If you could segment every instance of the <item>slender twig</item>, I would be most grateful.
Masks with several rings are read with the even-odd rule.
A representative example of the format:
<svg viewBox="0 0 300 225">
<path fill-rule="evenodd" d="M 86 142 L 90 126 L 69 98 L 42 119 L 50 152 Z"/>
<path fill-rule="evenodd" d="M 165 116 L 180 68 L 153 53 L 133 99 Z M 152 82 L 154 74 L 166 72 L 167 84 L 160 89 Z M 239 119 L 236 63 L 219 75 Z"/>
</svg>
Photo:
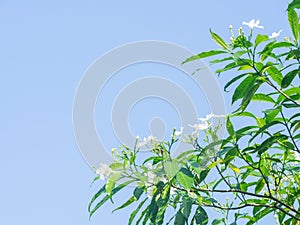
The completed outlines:
<svg viewBox="0 0 300 225">
<path fill-rule="evenodd" d="M 291 101 L 298 106 L 300 106 L 300 103 L 299 103 L 293 99 L 285 93 L 279 88 L 272 83 L 268 78 L 266 81 L 266 82 L 268 85 L 272 87 L 282 95 L 286 98 Z"/>
<path fill-rule="evenodd" d="M 296 144 L 290 129 L 288 125 L 285 117 L 281 109 L 280 112 L 283 119 L 285 126 L 286 127 L 289 134 L 289 136 L 291 139 L 297 151 L 300 153 L 300 150 L 299 150 L 297 145 Z"/>
</svg>

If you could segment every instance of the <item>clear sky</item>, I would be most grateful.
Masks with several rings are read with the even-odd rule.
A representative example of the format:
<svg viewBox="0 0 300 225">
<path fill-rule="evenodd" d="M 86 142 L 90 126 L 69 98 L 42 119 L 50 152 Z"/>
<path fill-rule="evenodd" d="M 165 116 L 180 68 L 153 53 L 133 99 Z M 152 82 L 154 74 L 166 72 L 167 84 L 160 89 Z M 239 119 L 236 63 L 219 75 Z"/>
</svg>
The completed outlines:
<svg viewBox="0 0 300 225">
<path fill-rule="evenodd" d="M 91 188 L 89 186 L 94 176 L 93 172 L 83 159 L 76 145 L 72 125 L 72 107 L 76 89 L 85 71 L 94 60 L 111 49 L 129 42 L 145 40 L 159 40 L 172 42 L 184 46 L 194 52 L 209 50 L 216 47 L 209 34 L 209 27 L 223 36 L 229 38 L 228 27 L 231 23 L 236 30 L 245 21 L 259 18 L 266 34 L 283 29 L 282 37 L 290 35 L 285 14 L 287 1 L 279 0 L 262 0 L 242 1 L 238 0 L 182 1 L 138 1 L 62 0 L 43 1 L 31 0 L 26 1 L 0 0 L 0 74 L 1 78 L 0 87 L 1 114 L 0 121 L 1 128 L 0 147 L 1 151 L 0 164 L 0 224 L 10 225 L 25 224 L 36 225 L 71 224 L 75 225 L 92 224 L 106 224 L 121 225 L 126 224 L 130 210 L 125 210 L 111 214 L 112 206 L 108 204 L 89 221 L 87 210 L 87 204 L 100 183 Z M 143 127 L 139 127 L 137 121 L 145 120 L 145 114 L 139 113 L 142 108 L 152 109 L 156 106 L 139 105 L 133 112 L 133 129 L 136 133 L 143 132 Z M 161 106 L 157 116 L 163 115 L 164 110 L 168 110 L 168 106 Z M 111 86 L 111 90 L 118 88 L 119 82 L 115 79 L 115 86 Z M 97 113 L 103 105 L 98 100 Z M 225 95 L 226 101 L 230 112 L 228 95 Z M 108 146 L 118 145 L 118 143 L 110 142 Z M 220 78 L 220 86 L 223 82 L 227 78 Z M 124 199 L 126 194 L 118 197 Z M 157 102 L 157 108 L 162 102 Z M 151 118 L 151 113 L 146 116 Z"/>
</svg>

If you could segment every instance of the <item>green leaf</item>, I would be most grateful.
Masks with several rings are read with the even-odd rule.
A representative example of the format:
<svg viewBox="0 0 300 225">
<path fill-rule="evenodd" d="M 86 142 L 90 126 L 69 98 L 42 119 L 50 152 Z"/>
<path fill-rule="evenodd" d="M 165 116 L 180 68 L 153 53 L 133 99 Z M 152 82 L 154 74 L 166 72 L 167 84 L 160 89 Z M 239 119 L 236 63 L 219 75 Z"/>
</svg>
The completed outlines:
<svg viewBox="0 0 300 225">
<path fill-rule="evenodd" d="M 175 225 L 185 225 L 185 219 L 183 215 L 180 210 L 176 213 L 174 224 Z"/>
<path fill-rule="evenodd" d="M 225 223 L 225 219 L 223 218 L 221 219 L 215 219 L 212 221 L 212 225 L 219 225 L 223 222 L 224 225 Z"/>
<path fill-rule="evenodd" d="M 298 14 L 296 12 L 293 8 L 290 8 L 288 11 L 288 19 L 290 26 L 291 29 L 296 41 L 298 42 L 299 37 L 299 33 L 298 29 L 299 23 L 298 25 L 299 21 Z"/>
<path fill-rule="evenodd" d="M 293 70 L 287 73 L 283 78 L 281 85 L 282 88 L 286 88 L 287 87 L 291 84 L 293 80 L 299 73 L 299 69 L 295 69 L 297 70 Z"/>
<path fill-rule="evenodd" d="M 158 212 L 158 208 L 157 203 L 155 200 L 155 196 L 153 196 L 150 204 L 149 207 L 148 213 L 147 213 L 149 217 L 151 222 L 155 224 L 156 217 Z"/>
<path fill-rule="evenodd" d="M 249 112 L 245 111 L 243 112 L 238 112 L 231 115 L 231 117 L 250 117 L 254 119 L 255 119 L 259 126 L 259 122 L 257 117 L 253 114 Z"/>
<path fill-rule="evenodd" d="M 189 189 L 193 186 L 194 182 L 193 174 L 188 170 L 186 168 L 182 168 L 177 174 L 176 177 L 179 184 L 188 189 Z"/>
<path fill-rule="evenodd" d="M 149 206 L 147 206 L 141 213 L 139 218 L 137 220 L 136 225 L 140 224 L 141 221 L 144 217 L 144 222 L 146 220 L 147 221 L 149 217 L 148 217 L 147 213 L 149 209 Z"/>
<path fill-rule="evenodd" d="M 281 85 L 282 80 L 283 78 L 282 74 L 276 67 L 272 66 L 270 67 L 266 70 L 271 78 L 278 84 Z"/>
<path fill-rule="evenodd" d="M 145 160 L 142 164 L 144 165 L 146 162 L 153 161 L 153 164 L 155 164 L 155 162 L 159 162 L 163 160 L 163 157 L 157 156 L 152 156 L 146 159 Z"/>
<path fill-rule="evenodd" d="M 254 139 L 256 137 L 260 134 L 261 134 L 266 130 L 271 127 L 278 124 L 281 124 L 281 122 L 277 121 L 273 121 L 269 123 L 268 123 L 259 129 L 252 137 L 249 141 L 250 144 Z"/>
<path fill-rule="evenodd" d="M 183 197 L 183 201 L 181 207 L 183 215 L 186 221 L 188 221 L 188 219 L 190 215 L 192 207 L 192 201 L 188 196 L 184 196 L 186 197 Z"/>
<path fill-rule="evenodd" d="M 91 206 L 96 199 L 102 194 L 105 193 L 105 186 L 107 185 L 103 185 L 101 189 L 93 196 L 88 206 L 88 210 L 90 213 L 91 209 Z"/>
<path fill-rule="evenodd" d="M 200 183 L 206 178 L 210 171 L 208 168 L 207 170 L 205 170 L 201 171 L 199 178 L 199 183 Z"/>
<path fill-rule="evenodd" d="M 286 10 L 295 9 L 293 8 L 298 8 L 299 10 L 300 6 L 300 0 L 294 0 L 288 5 L 288 9 Z"/>
<path fill-rule="evenodd" d="M 243 65 L 248 65 L 248 63 L 246 62 L 237 61 L 239 62 L 234 62 L 227 64 L 224 68 L 216 70 L 215 72 L 218 74 L 219 74 L 226 71 L 239 67 Z"/>
<path fill-rule="evenodd" d="M 133 193 L 133 196 L 137 199 L 135 200 L 139 200 L 140 196 L 143 194 L 145 187 L 144 186 L 142 187 L 136 187 Z"/>
<path fill-rule="evenodd" d="M 253 86 L 249 86 L 242 100 L 242 102 L 240 108 L 237 110 L 241 111 L 244 111 L 246 109 L 250 102 L 253 96 L 258 89 L 261 85 L 262 83 L 260 82 L 258 83 Z"/>
<path fill-rule="evenodd" d="M 249 48 L 253 45 L 252 44 L 248 39 L 247 41 L 247 38 L 242 34 L 240 35 L 239 36 L 235 38 L 233 45 L 233 49 L 240 48 Z"/>
<path fill-rule="evenodd" d="M 265 115 L 266 123 L 268 123 L 274 120 L 276 116 L 277 116 L 281 109 L 279 108 L 274 108 L 276 109 L 271 109 L 265 110 L 262 112 L 266 114 Z"/>
<path fill-rule="evenodd" d="M 260 191 L 261 193 L 261 191 L 264 187 L 265 186 L 265 182 L 263 178 L 259 179 L 255 188 L 255 192 L 257 195 Z"/>
<path fill-rule="evenodd" d="M 278 48 L 285 48 L 283 47 L 287 48 L 295 46 L 291 43 L 289 42 L 288 42 L 275 42 L 272 47 L 273 49 Z"/>
<path fill-rule="evenodd" d="M 235 91 L 232 97 L 232 101 L 231 105 L 232 104 L 239 99 L 243 98 L 245 94 L 246 93 L 248 88 L 254 84 L 256 77 L 254 76 L 249 76 L 245 78 L 238 86 L 235 90 Z"/>
<path fill-rule="evenodd" d="M 243 191 L 247 191 L 248 187 L 248 184 L 245 182 L 241 182 L 240 185 L 240 189 Z"/>
<path fill-rule="evenodd" d="M 210 32 L 213 39 L 218 45 L 227 50 L 229 50 L 229 47 L 220 36 L 215 33 L 210 29 Z"/>
<path fill-rule="evenodd" d="M 208 223 L 208 216 L 205 210 L 200 206 L 199 205 L 196 211 L 195 216 L 196 224 L 199 225 L 207 225 Z"/>
<path fill-rule="evenodd" d="M 253 209 L 252 213 L 254 214 L 252 215 L 255 215 L 261 210 L 265 207 L 262 206 L 254 206 Z"/>
<path fill-rule="evenodd" d="M 225 58 L 212 60 L 211 59 L 210 64 L 215 64 L 227 61 L 233 60 L 233 58 L 231 57 L 227 57 Z"/>
<path fill-rule="evenodd" d="M 233 164 L 230 163 L 229 166 L 229 168 L 233 170 L 235 172 L 239 174 L 241 173 L 240 169 Z"/>
<path fill-rule="evenodd" d="M 293 133 L 295 133 L 300 127 L 300 121 L 298 121 L 297 123 L 296 121 L 294 128 L 293 129 Z"/>
<path fill-rule="evenodd" d="M 227 88 L 235 82 L 245 76 L 249 74 L 247 73 L 243 74 L 242 74 L 235 77 L 233 79 L 226 83 L 226 85 L 224 87 L 224 91 L 227 92 Z"/>
<path fill-rule="evenodd" d="M 126 207 L 130 205 L 137 200 L 136 199 L 133 195 L 131 198 L 130 198 L 124 203 L 120 206 L 113 210 L 112 212 L 114 212 L 121 209 Z"/>
<path fill-rule="evenodd" d="M 256 150 L 258 153 L 260 155 L 269 149 L 272 145 L 273 144 L 276 142 L 279 137 L 276 135 L 277 136 L 272 136 L 267 139 L 260 144 L 262 145 L 259 145 L 256 149 Z"/>
<path fill-rule="evenodd" d="M 264 217 L 270 213 L 274 211 L 273 210 L 269 208 L 266 208 L 258 212 L 255 216 L 255 221 L 253 222 L 256 222 Z"/>
<path fill-rule="evenodd" d="M 192 56 L 188 58 L 183 62 L 182 63 L 182 64 L 192 61 L 197 60 L 203 58 L 209 57 L 221 54 L 227 53 L 226 51 L 220 50 L 210 50 L 212 51 L 202 52 L 196 55 Z"/>
<path fill-rule="evenodd" d="M 97 203 L 95 207 L 91 210 L 89 209 L 91 209 L 91 205 L 94 201 L 91 202 L 88 208 L 89 210 L 88 209 L 90 216 L 90 218 L 108 199 L 109 201 L 110 196 L 108 195 L 107 195 L 98 203 Z M 117 193 L 119 191 L 125 187 L 129 184 L 133 182 L 134 182 L 134 180 L 130 180 L 128 181 L 123 183 L 118 186 L 112 190 L 111 195 L 113 195 Z"/>
<path fill-rule="evenodd" d="M 137 214 L 144 204 L 148 199 L 149 198 L 146 198 L 141 202 L 140 203 L 136 209 L 130 214 L 130 219 L 129 217 L 128 225 L 131 225 L 133 221 Z"/>
<path fill-rule="evenodd" d="M 171 179 L 177 174 L 180 169 L 180 168 L 177 162 L 173 161 L 167 161 L 166 163 L 165 161 L 164 168 L 164 169 L 168 178 Z"/>
<path fill-rule="evenodd" d="M 91 188 L 92 186 L 96 181 L 100 179 L 100 176 L 98 174 L 93 180 L 90 185 Z"/>
<path fill-rule="evenodd" d="M 273 98 L 268 95 L 261 93 L 257 93 L 253 95 L 252 100 L 257 101 L 261 101 L 266 102 L 275 103 L 275 99 L 274 101 Z"/>
<path fill-rule="evenodd" d="M 284 91 L 283 91 L 286 95 L 291 96 L 296 94 L 300 94 L 300 88 L 298 87 L 295 87 L 288 89 Z M 286 99 L 287 98 L 282 95 L 279 95 L 276 102 L 277 102 L 277 104 Z"/>
<path fill-rule="evenodd" d="M 226 122 L 226 127 L 229 134 L 233 139 L 235 136 L 235 132 L 232 124 L 228 116 Z"/>
<path fill-rule="evenodd" d="M 266 35 L 264 35 L 258 34 L 255 40 L 255 44 L 256 46 L 263 42 L 270 40 L 268 39 L 270 38 Z"/>
</svg>

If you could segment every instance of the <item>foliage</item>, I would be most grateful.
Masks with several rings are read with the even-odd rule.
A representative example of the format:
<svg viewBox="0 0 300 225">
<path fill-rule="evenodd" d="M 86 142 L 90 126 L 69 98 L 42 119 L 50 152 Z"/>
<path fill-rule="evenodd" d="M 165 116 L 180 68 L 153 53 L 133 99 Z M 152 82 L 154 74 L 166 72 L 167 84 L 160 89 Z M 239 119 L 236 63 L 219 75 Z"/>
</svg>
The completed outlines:
<svg viewBox="0 0 300 225">
<path fill-rule="evenodd" d="M 183 138 L 182 131 L 174 131 L 170 141 L 158 140 L 151 136 L 142 141 L 138 139 L 133 148 L 123 146 L 113 152 L 115 161 L 109 166 L 101 165 L 97 172 L 97 179 L 107 177 L 107 182 L 93 197 L 89 206 L 90 217 L 106 202 L 125 187 L 131 184 L 137 185 L 129 199 L 113 211 L 117 211 L 136 202 L 137 208 L 130 214 L 128 224 L 173 224 L 177 225 L 194 224 L 236 224 L 243 221 L 248 225 L 254 224 L 269 214 L 275 215 L 278 224 L 291 225 L 300 224 L 300 150 L 298 145 L 300 137 L 300 76 L 299 19 L 295 9 L 300 8 L 300 0 L 295 0 L 289 4 L 287 15 L 293 37 L 280 41 L 275 40 L 280 33 L 274 33 L 270 36 L 260 34 L 254 35 L 254 28 L 262 28 L 257 20 L 244 23 L 250 27 L 249 35 L 240 28 L 236 37 L 230 27 L 231 36 L 229 44 L 211 30 L 212 39 L 219 45 L 220 49 L 200 53 L 187 59 L 184 63 L 208 57 L 218 57 L 209 63 L 221 65 L 221 69 L 216 70 L 217 74 L 234 71 L 234 75 L 224 87 L 225 91 L 235 85 L 232 97 L 232 104 L 239 103 L 238 108 L 224 119 L 228 135 L 224 138 L 218 138 L 219 125 L 213 126 L 211 122 L 212 117 L 223 117 L 211 114 L 201 119 L 201 123 L 194 125 L 194 132 Z M 175 157 L 172 156 L 172 148 L 176 142 L 182 140 L 189 143 L 192 148 Z M 143 162 L 138 164 L 139 153 L 145 146 L 153 154 Z M 223 214 L 220 218 L 209 218 L 207 208 L 212 208 Z M 170 218 L 165 218 L 166 210 L 173 207 L 175 214 Z M 243 121 L 247 124 L 236 127 L 234 120 Z M 198 138 L 201 131 L 206 137 L 203 141 Z"/>
</svg>

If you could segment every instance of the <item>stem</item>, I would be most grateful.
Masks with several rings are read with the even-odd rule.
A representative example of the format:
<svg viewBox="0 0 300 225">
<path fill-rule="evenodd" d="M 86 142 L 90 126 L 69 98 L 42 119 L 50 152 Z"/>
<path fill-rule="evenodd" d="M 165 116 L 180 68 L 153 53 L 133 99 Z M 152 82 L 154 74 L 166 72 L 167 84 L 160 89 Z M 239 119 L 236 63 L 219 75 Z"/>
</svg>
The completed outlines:
<svg viewBox="0 0 300 225">
<path fill-rule="evenodd" d="M 281 115 L 283 119 L 285 127 L 286 127 L 289 134 L 289 136 L 291 139 L 297 151 L 300 153 L 300 151 L 297 146 L 292 134 L 290 129 L 288 125 L 285 117 L 281 109 L 280 111 Z"/>
<path fill-rule="evenodd" d="M 195 190 L 203 192 L 207 192 L 224 193 L 241 193 L 247 195 L 256 197 L 260 198 L 264 198 L 272 200 L 279 204 L 283 205 L 284 206 L 293 212 L 298 215 L 300 215 L 300 211 L 299 213 L 297 210 L 290 206 L 278 199 L 272 196 L 257 194 L 240 190 L 238 189 L 221 190 L 215 189 L 208 189 L 199 188 L 195 189 Z M 300 220 L 300 218 L 297 219 Z"/>
<path fill-rule="evenodd" d="M 266 82 L 268 85 L 272 87 L 282 95 L 286 98 L 291 101 L 295 104 L 300 107 L 300 103 L 299 103 L 291 98 L 280 89 L 276 86 L 268 79 L 267 78 Z"/>
</svg>

